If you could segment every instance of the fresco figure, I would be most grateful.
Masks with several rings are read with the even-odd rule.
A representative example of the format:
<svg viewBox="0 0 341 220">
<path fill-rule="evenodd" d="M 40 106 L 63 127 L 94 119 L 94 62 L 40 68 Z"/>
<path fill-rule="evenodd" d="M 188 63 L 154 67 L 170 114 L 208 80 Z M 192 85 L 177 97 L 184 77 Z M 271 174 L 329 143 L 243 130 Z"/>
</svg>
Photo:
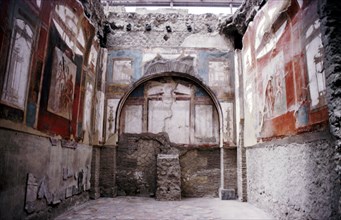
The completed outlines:
<svg viewBox="0 0 341 220">
<path fill-rule="evenodd" d="M 76 73 L 77 68 L 75 64 L 59 49 L 55 47 L 54 59 L 52 64 L 52 68 L 50 89 L 48 103 L 48 111 L 49 111 L 67 119 L 71 119 L 72 115 L 71 113 L 73 101 Z"/>
<path fill-rule="evenodd" d="M 267 83 L 265 92 L 266 108 L 266 113 L 269 115 L 267 116 L 272 116 L 274 111 L 275 99 L 275 95 L 273 85 L 273 78 L 271 75 L 270 78 Z"/>
<path fill-rule="evenodd" d="M 71 111 L 72 98 L 73 92 L 73 84 L 72 75 L 68 75 L 69 77 L 67 81 L 66 82 L 64 87 L 60 99 L 61 97 L 61 101 L 60 103 L 62 108 L 61 109 L 65 111 L 66 110 L 67 112 L 67 110 Z"/>
</svg>

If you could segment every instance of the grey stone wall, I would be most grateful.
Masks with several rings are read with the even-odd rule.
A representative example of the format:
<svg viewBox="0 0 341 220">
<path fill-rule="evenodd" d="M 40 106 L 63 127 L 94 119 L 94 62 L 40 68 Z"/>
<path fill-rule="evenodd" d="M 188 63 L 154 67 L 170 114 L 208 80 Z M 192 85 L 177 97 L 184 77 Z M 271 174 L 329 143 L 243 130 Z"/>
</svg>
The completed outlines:
<svg viewBox="0 0 341 220">
<path fill-rule="evenodd" d="M 73 142 L 67 142 L 14 131 L 4 129 L 0 129 L 0 190 L 0 219 L 47 219 L 52 218 L 74 205 L 84 202 L 88 200 L 88 191 L 90 187 L 90 171 L 92 147 L 87 145 L 78 144 Z"/>
<path fill-rule="evenodd" d="M 332 144 L 333 139 L 328 132 L 318 132 L 314 133 L 308 133 L 297 136 L 261 144 L 246 148 L 248 191 L 248 202 L 249 202 L 271 213 L 276 219 L 338 219 L 337 210 L 337 206 L 339 186 L 336 182 L 337 176 L 333 159 L 335 155 L 335 150 Z"/>
<path fill-rule="evenodd" d="M 341 181 L 341 109 L 341 58 L 341 46 L 340 48 L 341 40 L 340 20 L 341 18 L 341 2 L 336 0 L 319 0 L 319 14 L 321 21 L 322 42 L 324 47 L 324 65 L 326 78 L 327 96 L 329 112 L 330 131 L 336 139 L 333 145 L 337 152 L 335 159 L 337 166 L 338 177 L 337 181 L 339 185 Z M 341 196 L 339 198 L 339 205 L 338 212 L 341 217 Z M 340 192 L 337 194 L 340 196 Z"/>
</svg>

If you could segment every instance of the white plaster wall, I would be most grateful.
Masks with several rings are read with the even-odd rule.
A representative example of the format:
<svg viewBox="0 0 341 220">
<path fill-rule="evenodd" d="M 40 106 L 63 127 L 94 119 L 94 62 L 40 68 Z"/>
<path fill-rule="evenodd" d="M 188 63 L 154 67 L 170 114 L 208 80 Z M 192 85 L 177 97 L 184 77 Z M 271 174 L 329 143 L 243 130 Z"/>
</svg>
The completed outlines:
<svg viewBox="0 0 341 220">
<path fill-rule="evenodd" d="M 190 102 L 188 101 L 175 101 L 170 105 L 161 101 L 150 100 L 148 106 L 149 104 L 148 121 L 148 131 L 154 133 L 167 132 L 170 138 L 171 142 L 180 143 L 189 143 L 189 136 L 190 136 L 189 132 Z"/>
<path fill-rule="evenodd" d="M 213 133 L 213 106 L 211 105 L 196 105 L 195 108 L 195 137 L 201 139 L 199 138 L 206 137 L 212 137 Z"/>
</svg>

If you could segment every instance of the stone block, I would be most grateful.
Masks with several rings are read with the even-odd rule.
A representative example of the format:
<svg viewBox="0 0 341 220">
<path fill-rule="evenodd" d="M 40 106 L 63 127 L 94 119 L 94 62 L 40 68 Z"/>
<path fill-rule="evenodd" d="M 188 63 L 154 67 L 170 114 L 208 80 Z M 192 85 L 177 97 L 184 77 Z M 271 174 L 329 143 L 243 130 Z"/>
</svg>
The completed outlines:
<svg viewBox="0 0 341 220">
<path fill-rule="evenodd" d="M 69 187 L 67 187 L 65 193 L 65 198 L 68 198 L 72 196 L 73 194 L 73 186 Z"/>
<path fill-rule="evenodd" d="M 236 198 L 236 193 L 234 189 L 222 189 L 220 190 L 221 200 L 235 200 Z"/>
<path fill-rule="evenodd" d="M 159 200 L 173 201 L 174 200 L 181 200 L 181 172 L 179 160 L 179 155 L 175 154 L 158 154 L 157 161 L 157 182 L 156 199 Z"/>
</svg>

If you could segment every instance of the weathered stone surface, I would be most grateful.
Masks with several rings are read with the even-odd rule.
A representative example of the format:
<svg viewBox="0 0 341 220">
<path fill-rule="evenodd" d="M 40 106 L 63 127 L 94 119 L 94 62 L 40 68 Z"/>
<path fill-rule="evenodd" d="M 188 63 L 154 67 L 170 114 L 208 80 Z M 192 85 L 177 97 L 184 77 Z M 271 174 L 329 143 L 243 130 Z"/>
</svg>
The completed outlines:
<svg viewBox="0 0 341 220">
<path fill-rule="evenodd" d="M 110 13 L 108 16 L 108 21 L 111 25 L 111 31 L 107 38 L 108 38 L 107 45 L 109 48 L 118 47 L 122 48 L 161 47 L 180 47 L 184 42 L 187 47 L 204 47 L 224 49 L 231 47 L 230 41 L 219 35 L 217 27 L 220 18 L 216 15 L 207 13 L 199 15 L 190 14 L 168 13 L 170 14 L 152 13 L 148 14 L 130 13 L 122 12 L 124 13 Z M 167 32 L 166 26 L 171 26 L 171 32 Z M 224 44 L 216 44 L 213 42 L 224 42 Z M 146 24 L 150 25 L 146 31 Z M 190 42 L 186 40 L 190 38 Z M 199 41 L 199 45 L 195 43 Z M 121 28 L 114 28 L 116 27 L 123 27 Z M 167 38 L 164 37 L 166 33 Z"/>
<path fill-rule="evenodd" d="M 335 154 L 335 150 L 332 145 L 332 139 L 328 132 L 317 132 L 310 134 L 306 134 L 280 140 L 257 145 L 251 148 L 246 148 L 248 191 L 248 202 L 249 202 L 271 213 L 275 218 L 282 219 L 338 219 L 337 209 L 338 193 L 341 186 L 335 181 L 338 177 L 335 168 L 336 166 L 333 160 Z"/>
<path fill-rule="evenodd" d="M 105 146 L 100 149 L 100 157 L 99 178 L 99 191 L 101 196 L 108 197 L 112 197 L 116 196 L 117 192 L 115 184 L 116 184 L 116 148 L 112 146 Z M 97 193 L 96 190 L 95 193 Z"/>
<path fill-rule="evenodd" d="M 218 196 L 218 191 L 220 183 L 220 148 L 209 149 L 191 148 L 175 146 L 171 145 L 166 134 L 161 133 L 157 134 L 143 133 L 145 134 L 126 134 L 122 135 L 117 150 L 117 177 L 116 177 L 119 195 L 136 195 L 153 196 L 156 191 L 156 158 L 157 154 L 180 154 L 182 196 L 189 197 L 200 197 L 207 196 L 214 197 Z"/>
<path fill-rule="evenodd" d="M 65 198 L 68 198 L 72 196 L 73 194 L 73 186 L 69 187 L 67 187 L 65 191 Z"/>
<path fill-rule="evenodd" d="M 340 184 L 341 178 L 341 108 L 341 92 L 340 88 L 341 82 L 341 51 L 340 42 L 341 30 L 338 28 L 341 17 L 341 2 L 339 1 L 328 0 L 324 1 L 320 0 L 318 12 L 320 17 L 322 41 L 324 48 L 324 66 L 326 77 L 327 96 L 329 113 L 330 130 L 332 134 L 336 139 L 334 146 L 336 150 L 335 163 L 336 161 L 336 169 L 338 173 L 338 181 Z M 338 206 L 338 212 L 341 217 L 341 192 L 338 192 L 339 197 Z"/>
<path fill-rule="evenodd" d="M 220 193 L 221 193 L 221 199 L 224 200 L 232 200 L 236 199 L 236 193 L 234 189 L 222 189 Z"/>
<path fill-rule="evenodd" d="M 248 25 L 253 19 L 259 9 L 259 8 L 263 6 L 267 0 L 247 0 L 243 2 L 243 3 L 233 15 L 229 17 L 219 24 L 219 31 L 224 34 L 229 38 L 234 39 L 234 46 L 237 50 L 242 48 L 242 38 L 246 30 Z"/>
<path fill-rule="evenodd" d="M 183 57 L 179 57 L 178 59 L 174 60 L 168 60 L 163 58 L 159 55 L 152 60 L 146 63 L 144 69 L 144 75 L 151 75 L 156 73 L 171 72 L 177 72 L 186 73 L 191 75 L 195 75 L 193 63 L 194 62 L 194 58 L 189 56 Z"/>
<path fill-rule="evenodd" d="M 223 191 L 228 191 L 229 194 L 228 199 L 236 199 L 236 193 L 238 189 L 237 184 L 237 151 L 236 147 L 231 149 L 224 149 L 224 187 Z M 232 190 L 235 194 L 233 196 Z"/>
<path fill-rule="evenodd" d="M 63 179 L 63 168 L 67 163 L 71 170 L 82 170 L 86 169 L 86 165 L 90 165 L 92 147 L 80 144 L 77 149 L 62 148 L 59 144 L 52 147 L 49 138 L 1 129 L 0 130 L 0 161 L 3 161 L 0 171 L 2 178 L 0 178 L 0 185 L 2 186 L 0 200 L 0 219 L 20 219 L 31 218 L 35 219 L 37 213 L 44 213 L 48 216 L 52 216 L 59 212 L 68 208 L 70 204 L 80 201 L 84 201 L 84 196 L 78 197 L 74 195 L 65 200 L 66 188 L 78 183 L 72 178 L 68 178 L 66 182 Z M 51 206 L 52 202 L 56 203 L 59 199 L 61 203 L 57 206 Z M 23 207 L 21 210 L 17 207 Z M 72 202 L 66 201 L 71 199 Z M 76 198 L 83 198 L 79 200 Z"/>
<path fill-rule="evenodd" d="M 217 197 L 220 185 L 220 148 L 215 148 L 213 149 L 183 149 L 180 156 L 181 174 L 182 181 L 181 185 L 182 189 L 182 197 Z"/>
<path fill-rule="evenodd" d="M 38 185 L 37 179 L 35 178 L 33 174 L 29 173 L 28 172 L 27 178 L 26 195 L 25 210 L 29 213 L 31 213 L 35 211 L 34 203 L 36 200 L 37 199 Z"/>
<path fill-rule="evenodd" d="M 38 191 L 38 199 L 41 199 L 45 197 L 47 200 L 49 204 L 51 201 L 50 194 L 48 190 L 47 181 L 46 183 L 45 175 L 40 181 Z"/>
<path fill-rule="evenodd" d="M 157 159 L 157 178 L 156 199 L 159 200 L 167 200 L 165 201 L 181 200 L 181 172 L 179 160 L 179 155 L 169 154 L 158 154 Z"/>
</svg>

